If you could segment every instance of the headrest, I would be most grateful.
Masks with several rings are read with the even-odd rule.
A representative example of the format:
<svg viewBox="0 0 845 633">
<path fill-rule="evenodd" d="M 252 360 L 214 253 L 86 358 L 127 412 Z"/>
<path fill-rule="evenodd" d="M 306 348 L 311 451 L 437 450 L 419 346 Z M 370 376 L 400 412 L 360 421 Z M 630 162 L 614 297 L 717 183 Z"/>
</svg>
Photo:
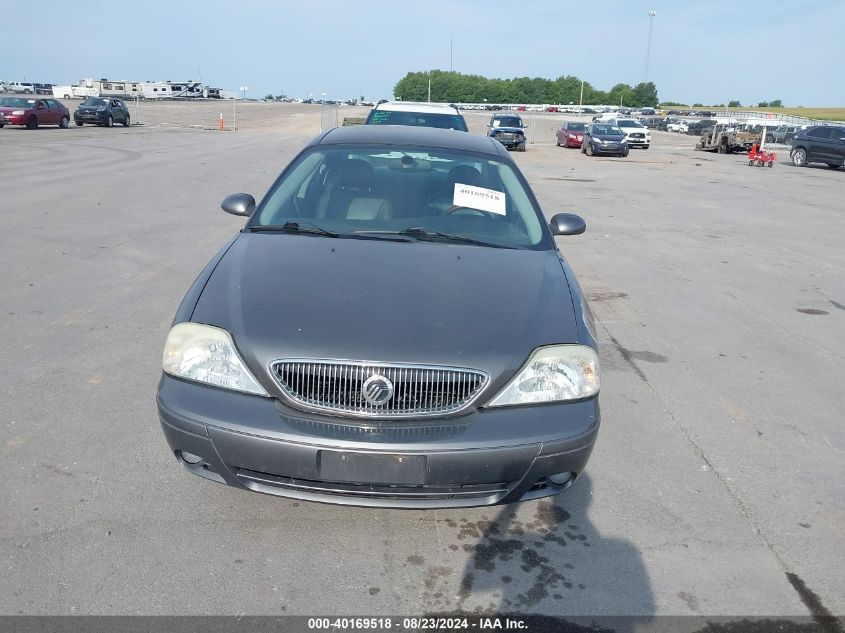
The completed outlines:
<svg viewBox="0 0 845 633">
<path fill-rule="evenodd" d="M 338 167 L 335 178 L 339 185 L 345 188 L 356 189 L 365 189 L 371 187 L 373 176 L 373 170 L 371 166 L 367 161 L 360 159 L 348 159 L 342 163 Z"/>
<path fill-rule="evenodd" d="M 459 183 L 468 185 L 479 186 L 481 182 L 481 175 L 478 170 L 473 167 L 466 165 L 458 165 L 450 170 L 448 174 L 449 181 L 453 184 Z"/>
</svg>

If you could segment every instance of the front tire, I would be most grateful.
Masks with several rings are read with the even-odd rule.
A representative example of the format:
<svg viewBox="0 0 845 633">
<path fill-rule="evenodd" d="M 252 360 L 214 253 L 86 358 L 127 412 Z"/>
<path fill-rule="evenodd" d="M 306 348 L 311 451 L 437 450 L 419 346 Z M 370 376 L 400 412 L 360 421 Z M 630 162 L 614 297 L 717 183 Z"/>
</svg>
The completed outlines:
<svg viewBox="0 0 845 633">
<path fill-rule="evenodd" d="M 585 151 L 588 156 L 593 156 L 594 154 L 593 149 L 591 144 L 588 144 Z"/>
<path fill-rule="evenodd" d="M 38 126 L 38 121 L 36 116 L 35 115 L 31 115 L 27 121 L 26 126 L 27 129 L 36 129 Z"/>
<path fill-rule="evenodd" d="M 805 167 L 807 164 L 807 155 L 806 150 L 802 148 L 797 148 L 799 149 L 794 150 L 791 157 L 794 166 L 801 167 Z"/>
<path fill-rule="evenodd" d="M 105 123 L 105 126 L 110 128 L 113 127 L 114 123 L 113 117 L 110 115 L 109 115 Z"/>
<path fill-rule="evenodd" d="M 63 129 L 67 129 L 69 126 L 69 117 L 65 116 L 66 117 L 62 117 L 59 127 Z"/>
<path fill-rule="evenodd" d="M 75 124 L 77 127 L 81 127 L 83 126 L 83 122 L 78 120 L 75 120 Z"/>
<path fill-rule="evenodd" d="M 131 123 L 130 118 L 131 117 L 127 114 L 123 123 L 124 128 L 125 127 L 129 127 Z"/>
<path fill-rule="evenodd" d="M 840 166 L 836 164 L 828 164 L 828 167 L 832 169 L 838 169 Z"/>
<path fill-rule="evenodd" d="M 627 148 L 621 155 L 621 157 L 625 158 L 626 157 L 629 155 L 629 151 Z"/>
</svg>

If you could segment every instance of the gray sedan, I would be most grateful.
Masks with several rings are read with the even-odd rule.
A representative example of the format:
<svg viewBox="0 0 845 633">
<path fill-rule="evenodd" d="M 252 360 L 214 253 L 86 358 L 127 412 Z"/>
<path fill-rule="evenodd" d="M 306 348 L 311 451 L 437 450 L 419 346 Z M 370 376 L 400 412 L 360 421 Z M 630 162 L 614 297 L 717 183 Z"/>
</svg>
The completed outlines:
<svg viewBox="0 0 845 633">
<path fill-rule="evenodd" d="M 560 213 L 547 224 L 531 188 L 504 148 L 493 140 L 456 131 L 404 126 L 357 126 L 330 130 L 311 142 L 280 175 L 258 207 L 250 194 L 234 194 L 222 202 L 224 211 L 248 218 L 244 227 L 208 264 L 184 297 L 166 341 L 157 400 L 161 424 L 173 454 L 188 471 L 207 479 L 267 494 L 341 504 L 421 508 L 487 505 L 539 498 L 566 490 L 585 468 L 598 432 L 600 374 L 592 316 L 571 268 L 555 245 L 554 236 L 583 233 L 586 223 L 578 216 Z"/>
</svg>

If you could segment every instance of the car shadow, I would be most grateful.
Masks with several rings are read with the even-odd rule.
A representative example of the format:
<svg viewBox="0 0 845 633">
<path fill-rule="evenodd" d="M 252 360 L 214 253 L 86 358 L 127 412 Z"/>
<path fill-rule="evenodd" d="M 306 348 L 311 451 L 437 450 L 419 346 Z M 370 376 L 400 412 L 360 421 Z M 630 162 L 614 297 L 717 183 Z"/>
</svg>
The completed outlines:
<svg viewBox="0 0 845 633">
<path fill-rule="evenodd" d="M 654 596 L 641 554 L 634 544 L 624 539 L 603 536 L 590 520 L 588 514 L 592 498 L 592 483 L 589 475 L 583 474 L 570 490 L 557 497 L 501 507 L 493 518 L 476 521 L 447 519 L 446 524 L 457 531 L 457 546 L 470 554 L 462 574 L 456 603 L 439 602 L 437 593 L 430 595 L 428 604 L 436 610 L 482 615 L 535 615 L 560 617 L 603 614 L 627 616 L 614 623 L 612 630 L 617 632 L 636 631 L 639 624 L 649 622 L 655 610 Z M 597 630 L 584 628 L 574 618 L 562 629 L 559 620 L 552 623 L 554 630 L 578 631 Z"/>
</svg>

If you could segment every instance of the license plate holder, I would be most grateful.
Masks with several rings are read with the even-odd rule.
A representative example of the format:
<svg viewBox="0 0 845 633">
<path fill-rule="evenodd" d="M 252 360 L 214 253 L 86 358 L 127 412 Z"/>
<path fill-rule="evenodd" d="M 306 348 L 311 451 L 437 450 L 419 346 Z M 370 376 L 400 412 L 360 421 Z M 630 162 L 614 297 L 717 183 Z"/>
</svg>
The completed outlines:
<svg viewBox="0 0 845 633">
<path fill-rule="evenodd" d="M 425 455 L 380 454 L 333 451 L 320 451 L 320 475 L 322 480 L 347 483 L 413 485 L 422 485 L 426 482 L 427 461 Z"/>
</svg>

